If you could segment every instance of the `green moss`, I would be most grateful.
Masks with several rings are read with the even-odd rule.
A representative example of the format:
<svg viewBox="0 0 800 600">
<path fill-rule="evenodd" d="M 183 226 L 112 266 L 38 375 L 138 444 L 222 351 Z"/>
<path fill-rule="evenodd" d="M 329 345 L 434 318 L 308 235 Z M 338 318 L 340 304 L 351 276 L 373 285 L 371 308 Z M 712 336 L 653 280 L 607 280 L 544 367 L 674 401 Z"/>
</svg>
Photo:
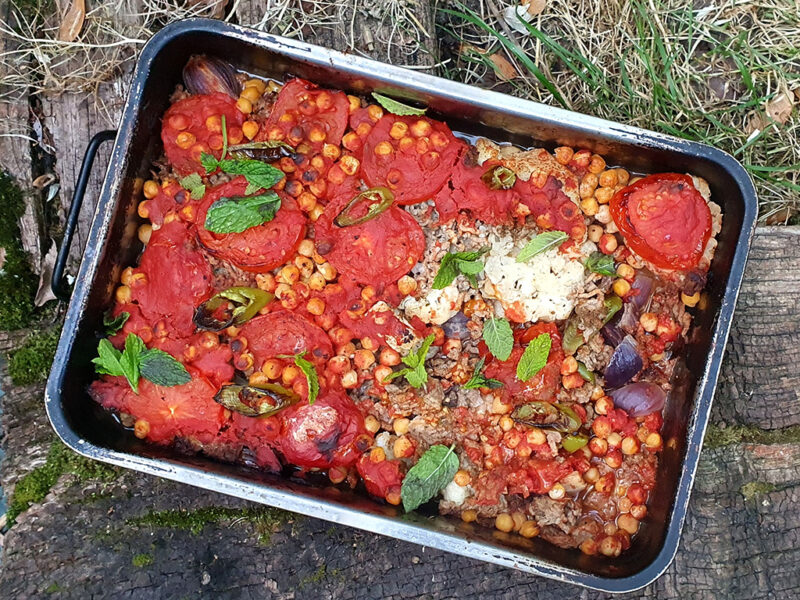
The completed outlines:
<svg viewBox="0 0 800 600">
<path fill-rule="evenodd" d="M 50 594 L 58 593 L 63 591 L 63 588 L 56 582 L 52 582 L 44 591 L 45 593 Z"/>
<path fill-rule="evenodd" d="M 144 553 L 140 553 L 133 556 L 132 561 L 132 565 L 137 568 L 143 568 L 151 565 L 154 563 L 154 559 L 152 555 Z"/>
<path fill-rule="evenodd" d="M 312 574 L 309 575 L 300 580 L 297 587 L 302 588 L 310 584 L 317 584 L 324 580 L 326 576 L 327 572 L 327 567 L 323 564 Z"/>
<path fill-rule="evenodd" d="M 24 211 L 24 204 L 21 191 L 7 174 L 0 172 L 0 246 L 5 252 L 4 262 L 0 274 L 0 329 L 17 329 L 27 326 L 33 318 L 34 308 L 33 300 L 37 289 L 38 282 L 31 270 L 20 242 L 21 236 L 18 221 Z"/>
<path fill-rule="evenodd" d="M 20 348 L 8 354 L 9 365 L 8 370 L 14 384 L 22 386 L 41 382 L 45 380 L 50 370 L 59 340 L 60 330 L 37 332 L 29 336 Z"/>
<path fill-rule="evenodd" d="M 777 488 L 775 485 L 767 482 L 761 482 L 755 481 L 744 484 L 740 489 L 740 493 L 744 496 L 745 500 L 752 500 L 758 497 L 776 490 Z"/>
<path fill-rule="evenodd" d="M 95 461 L 90 460 L 71 451 L 59 441 L 54 441 L 50 446 L 45 464 L 31 471 L 18 481 L 11 496 L 6 514 L 9 526 L 13 525 L 17 517 L 32 505 L 42 501 L 63 474 L 71 473 L 77 476 L 80 480 L 97 479 L 108 481 L 116 477 L 116 469 Z"/>
<path fill-rule="evenodd" d="M 800 443 L 800 426 L 794 426 L 786 428 L 771 430 L 765 430 L 748 426 L 734 426 L 722 428 L 715 425 L 709 425 L 706 431 L 704 446 L 711 449 L 738 443 L 772 444 L 781 443 Z"/>
<path fill-rule="evenodd" d="M 280 509 L 265 507 L 232 508 L 224 507 L 204 507 L 189 511 L 181 509 L 153 512 L 137 518 L 128 520 L 127 524 L 138 526 L 146 525 L 183 530 L 187 530 L 196 535 L 202 532 L 206 525 L 218 523 L 225 521 L 245 521 L 253 524 L 259 536 L 259 542 L 264 545 L 269 544 L 272 531 L 278 525 L 298 517 Z"/>
</svg>

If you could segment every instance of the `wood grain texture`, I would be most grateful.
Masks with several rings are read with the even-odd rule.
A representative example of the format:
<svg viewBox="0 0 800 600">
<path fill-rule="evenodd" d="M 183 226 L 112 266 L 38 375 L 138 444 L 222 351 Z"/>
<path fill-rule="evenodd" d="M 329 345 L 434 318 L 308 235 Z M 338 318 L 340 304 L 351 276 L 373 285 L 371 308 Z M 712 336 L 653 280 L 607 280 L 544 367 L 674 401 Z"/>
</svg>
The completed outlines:
<svg viewBox="0 0 800 600">
<path fill-rule="evenodd" d="M 760 227 L 755 235 L 735 316 L 715 402 L 714 417 L 716 421 L 743 424 L 770 429 L 787 427 L 800 424 L 800 295 L 800 227 Z"/>
</svg>

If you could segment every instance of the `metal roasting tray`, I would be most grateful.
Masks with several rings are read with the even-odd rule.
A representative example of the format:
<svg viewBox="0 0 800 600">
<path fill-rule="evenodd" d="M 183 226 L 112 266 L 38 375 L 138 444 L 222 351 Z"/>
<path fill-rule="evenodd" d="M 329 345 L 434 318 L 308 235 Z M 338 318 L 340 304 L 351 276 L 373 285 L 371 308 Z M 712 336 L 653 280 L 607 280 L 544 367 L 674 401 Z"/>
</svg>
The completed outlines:
<svg viewBox="0 0 800 600">
<path fill-rule="evenodd" d="M 146 44 L 138 61 L 75 285 L 46 392 L 46 407 L 52 426 L 67 446 L 86 457 L 238 497 L 567 582 L 611 592 L 624 592 L 641 588 L 662 574 L 675 556 L 757 214 L 757 196 L 748 174 L 733 157 L 715 148 L 515 98 L 311 45 L 212 20 L 190 19 L 167 26 Z M 139 441 L 90 398 L 86 389 L 95 376 L 92 364 L 104 311 L 112 304 L 113 290 L 123 267 L 134 264 L 142 248 L 135 233 L 139 220 L 135 212 L 150 163 L 161 154 L 160 120 L 189 55 L 200 51 L 226 59 L 242 70 L 268 77 L 300 76 L 325 86 L 362 94 L 375 90 L 428 104 L 432 116 L 445 119 L 454 130 L 528 146 L 535 144 L 551 149 L 558 145 L 589 148 L 603 155 L 608 161 L 638 172 L 690 172 L 706 179 L 725 216 L 709 278 L 709 306 L 697 313 L 685 357 L 686 368 L 664 408 L 664 449 L 648 516 L 629 550 L 617 559 L 583 555 L 579 550 L 565 550 L 535 538 L 531 540 L 437 515 L 434 511 L 407 514 L 346 489 L 312 486 L 298 481 L 200 457 L 189 457 Z M 113 132 L 100 132 L 90 145 L 76 191 L 54 279 L 59 291 L 68 249 L 97 145 L 113 138 Z"/>
</svg>

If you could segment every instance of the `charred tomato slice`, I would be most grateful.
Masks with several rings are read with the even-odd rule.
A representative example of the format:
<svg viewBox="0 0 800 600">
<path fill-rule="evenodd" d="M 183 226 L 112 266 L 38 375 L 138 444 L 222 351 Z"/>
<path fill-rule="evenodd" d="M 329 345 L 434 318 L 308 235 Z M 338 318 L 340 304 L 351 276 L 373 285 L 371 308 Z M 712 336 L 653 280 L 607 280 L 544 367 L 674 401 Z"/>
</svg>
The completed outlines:
<svg viewBox="0 0 800 600">
<path fill-rule="evenodd" d="M 294 199 L 280 192 L 282 203 L 274 218 L 269 222 L 248 229 L 240 233 L 218 234 L 208 231 L 204 226 L 207 213 L 212 204 L 223 197 L 243 196 L 247 187 L 247 183 L 244 177 L 239 176 L 231 181 L 208 190 L 199 206 L 196 219 L 198 234 L 201 243 L 214 255 L 231 262 L 242 269 L 253 272 L 266 272 L 284 263 L 296 249 L 305 232 L 306 218 L 298 209 Z"/>
<path fill-rule="evenodd" d="M 190 96 L 173 104 L 165 114 L 163 118 L 161 136 L 167 159 L 177 172 L 183 175 L 202 171 L 200 155 L 205 152 L 220 158 L 223 145 L 222 126 L 222 116 L 225 115 L 228 144 L 239 144 L 244 138 L 241 127 L 245 116 L 237 109 L 236 100 L 226 94 L 218 92 L 211 94 Z"/>
<path fill-rule="evenodd" d="M 674 173 L 666 173 L 648 176 L 618 191 L 613 197 L 610 204 L 611 214 L 627 246 L 637 254 L 657 267 L 672 270 L 687 270 L 697 266 L 710 236 L 712 223 L 711 214 L 707 203 L 693 184 L 690 176 Z"/>
</svg>

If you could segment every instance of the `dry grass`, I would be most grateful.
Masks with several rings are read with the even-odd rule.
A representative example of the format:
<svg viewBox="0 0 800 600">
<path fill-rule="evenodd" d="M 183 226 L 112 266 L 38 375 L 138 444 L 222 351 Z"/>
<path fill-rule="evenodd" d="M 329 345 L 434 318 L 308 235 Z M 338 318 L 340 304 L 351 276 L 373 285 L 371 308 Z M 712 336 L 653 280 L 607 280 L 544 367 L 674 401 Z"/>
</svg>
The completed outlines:
<svg viewBox="0 0 800 600">
<path fill-rule="evenodd" d="M 797 106 L 784 124 L 769 118 L 765 108 L 783 94 L 800 93 L 800 1 L 782 0 L 695 2 L 695 7 L 683 0 L 549 0 L 543 13 L 533 19 L 526 35 L 512 31 L 499 16 L 508 4 L 500 0 L 480 0 L 465 5 L 455 0 L 439 5 L 439 26 L 451 41 L 448 77 L 501 88 L 521 96 L 607 118 L 709 143 L 732 153 L 747 166 L 759 189 L 762 221 L 784 222 L 800 210 L 800 113 Z M 495 64 L 477 52 L 460 53 L 455 48 L 462 40 L 479 48 L 504 51 L 522 75 L 508 83 L 494 75 Z M 800 105 L 800 94 L 793 100 Z"/>
</svg>

